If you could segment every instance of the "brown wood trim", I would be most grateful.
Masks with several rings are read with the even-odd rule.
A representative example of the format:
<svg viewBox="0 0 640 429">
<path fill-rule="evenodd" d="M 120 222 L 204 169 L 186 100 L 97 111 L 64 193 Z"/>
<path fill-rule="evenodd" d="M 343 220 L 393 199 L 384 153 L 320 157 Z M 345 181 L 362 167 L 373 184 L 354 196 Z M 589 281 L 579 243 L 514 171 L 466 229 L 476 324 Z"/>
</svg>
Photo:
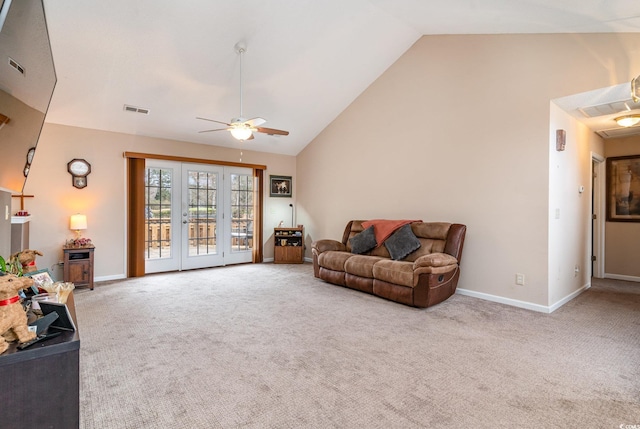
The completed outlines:
<svg viewBox="0 0 640 429">
<path fill-rule="evenodd" d="M 242 167 L 247 168 L 252 168 L 255 170 L 266 170 L 266 165 L 251 164 L 236 162 L 213 160 L 198 158 L 154 154 L 131 152 L 124 152 L 123 156 L 126 158 L 132 158 L 153 159 L 173 161 L 206 164 L 212 164 L 226 166 Z"/>
<path fill-rule="evenodd" d="M 263 229 L 264 197 L 264 171 L 267 166 L 250 164 L 170 156 L 132 152 L 124 152 L 123 157 L 127 158 L 129 219 L 127 223 L 128 243 L 127 266 L 128 277 L 145 276 L 144 241 L 144 178 L 146 167 L 145 159 L 154 159 L 205 164 L 210 164 L 248 168 L 253 168 L 253 175 L 257 180 L 257 196 L 254 209 L 254 240 L 253 263 L 261 263 L 264 259 L 263 237 L 264 233 Z"/>
<path fill-rule="evenodd" d="M 254 225 L 258 225 L 258 228 L 254 228 L 254 240 L 253 263 L 263 263 L 263 223 L 264 191 L 264 170 L 260 169 L 254 169 L 254 176 L 257 180 L 257 197 L 254 202 L 255 205 L 254 210 Z"/>
<path fill-rule="evenodd" d="M 128 277 L 139 277 L 145 275 L 144 244 L 144 188 L 145 160 L 140 158 L 129 158 L 127 161 L 128 185 L 128 208 L 129 218 L 127 222 L 128 240 L 127 268 Z"/>
</svg>

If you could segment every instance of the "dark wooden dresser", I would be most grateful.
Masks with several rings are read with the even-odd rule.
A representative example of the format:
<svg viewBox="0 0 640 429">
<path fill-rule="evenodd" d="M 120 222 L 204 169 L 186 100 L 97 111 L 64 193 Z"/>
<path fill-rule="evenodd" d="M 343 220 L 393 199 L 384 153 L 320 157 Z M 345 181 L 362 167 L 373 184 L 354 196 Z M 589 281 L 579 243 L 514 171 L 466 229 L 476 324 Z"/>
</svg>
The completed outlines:
<svg viewBox="0 0 640 429">
<path fill-rule="evenodd" d="M 57 337 L 41 342 L 21 351 L 16 349 L 18 342 L 11 343 L 9 349 L 0 355 L 0 426 L 4 429 L 44 428 L 51 429 L 68 429 L 79 428 L 79 357 L 80 341 L 77 329 L 75 332 L 65 331 Z M 67 305 L 77 327 L 73 292 L 68 297 Z"/>
</svg>

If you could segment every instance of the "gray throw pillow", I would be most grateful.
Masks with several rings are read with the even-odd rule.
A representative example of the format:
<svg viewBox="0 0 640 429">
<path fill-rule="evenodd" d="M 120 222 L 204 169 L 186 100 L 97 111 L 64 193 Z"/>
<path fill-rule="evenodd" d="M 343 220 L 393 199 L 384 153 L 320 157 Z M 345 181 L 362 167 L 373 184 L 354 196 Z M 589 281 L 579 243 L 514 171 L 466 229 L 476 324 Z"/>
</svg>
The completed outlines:
<svg viewBox="0 0 640 429">
<path fill-rule="evenodd" d="M 414 251 L 421 247 L 421 244 L 419 240 L 412 231 L 410 224 L 406 224 L 393 233 L 384 243 L 385 246 L 389 252 L 392 259 L 395 260 L 401 260 Z"/>
<path fill-rule="evenodd" d="M 370 225 L 370 227 L 359 233 L 353 237 L 349 239 L 350 244 L 352 253 L 359 254 L 363 254 L 367 252 L 376 247 L 377 243 L 375 237 L 374 231 L 374 227 Z"/>
</svg>

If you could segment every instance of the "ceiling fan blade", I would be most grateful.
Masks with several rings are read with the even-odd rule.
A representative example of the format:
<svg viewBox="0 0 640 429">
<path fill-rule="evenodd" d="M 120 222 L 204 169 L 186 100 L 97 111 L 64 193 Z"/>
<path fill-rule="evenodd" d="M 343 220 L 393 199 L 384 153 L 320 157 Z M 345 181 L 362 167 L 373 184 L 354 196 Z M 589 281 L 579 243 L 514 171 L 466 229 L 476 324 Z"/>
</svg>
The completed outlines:
<svg viewBox="0 0 640 429">
<path fill-rule="evenodd" d="M 271 135 L 289 135 L 289 132 L 287 131 L 270 128 L 260 127 L 256 128 L 258 132 L 265 133 Z"/>
<path fill-rule="evenodd" d="M 222 128 L 218 129 L 214 129 L 208 130 L 198 131 L 198 133 L 203 133 L 217 131 L 224 131 L 231 130 L 228 128 Z"/>
<path fill-rule="evenodd" d="M 266 120 L 260 117 L 256 117 L 256 118 L 249 119 L 244 122 L 244 123 L 248 124 L 252 127 L 257 127 L 267 122 Z"/>
<path fill-rule="evenodd" d="M 201 117 L 196 117 L 196 119 L 204 120 L 213 122 L 229 126 L 232 126 L 229 123 L 215 120 Z"/>
</svg>

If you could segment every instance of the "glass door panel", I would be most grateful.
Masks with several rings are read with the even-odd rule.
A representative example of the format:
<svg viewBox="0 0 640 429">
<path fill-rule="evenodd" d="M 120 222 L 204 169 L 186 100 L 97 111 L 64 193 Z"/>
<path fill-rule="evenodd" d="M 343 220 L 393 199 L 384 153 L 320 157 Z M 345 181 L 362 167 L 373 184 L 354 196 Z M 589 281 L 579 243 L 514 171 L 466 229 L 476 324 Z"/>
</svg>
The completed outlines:
<svg viewBox="0 0 640 429">
<path fill-rule="evenodd" d="M 174 270 L 179 269 L 179 259 L 176 254 L 175 239 L 174 235 L 177 225 L 172 215 L 176 200 L 174 191 L 175 181 L 175 166 L 168 163 L 159 162 L 146 168 L 145 181 L 145 244 L 144 248 L 146 264 L 145 271 L 149 273 Z"/>
<path fill-rule="evenodd" d="M 222 167 L 215 166 L 190 164 L 184 163 L 183 168 L 183 175 L 185 186 L 183 190 L 183 248 L 182 269 L 209 267 L 223 264 L 223 254 L 219 246 L 223 239 L 221 235 L 220 221 L 219 217 L 221 213 L 219 209 L 223 201 L 221 197 L 222 179 Z"/>
<path fill-rule="evenodd" d="M 225 167 L 225 195 L 228 195 L 229 201 L 230 222 L 225 224 L 225 228 L 228 228 L 230 239 L 227 244 L 227 251 L 225 255 L 225 263 L 234 263 L 251 262 L 253 258 L 254 204 L 254 194 L 255 188 L 253 175 L 253 171 L 249 169 Z"/>
</svg>

